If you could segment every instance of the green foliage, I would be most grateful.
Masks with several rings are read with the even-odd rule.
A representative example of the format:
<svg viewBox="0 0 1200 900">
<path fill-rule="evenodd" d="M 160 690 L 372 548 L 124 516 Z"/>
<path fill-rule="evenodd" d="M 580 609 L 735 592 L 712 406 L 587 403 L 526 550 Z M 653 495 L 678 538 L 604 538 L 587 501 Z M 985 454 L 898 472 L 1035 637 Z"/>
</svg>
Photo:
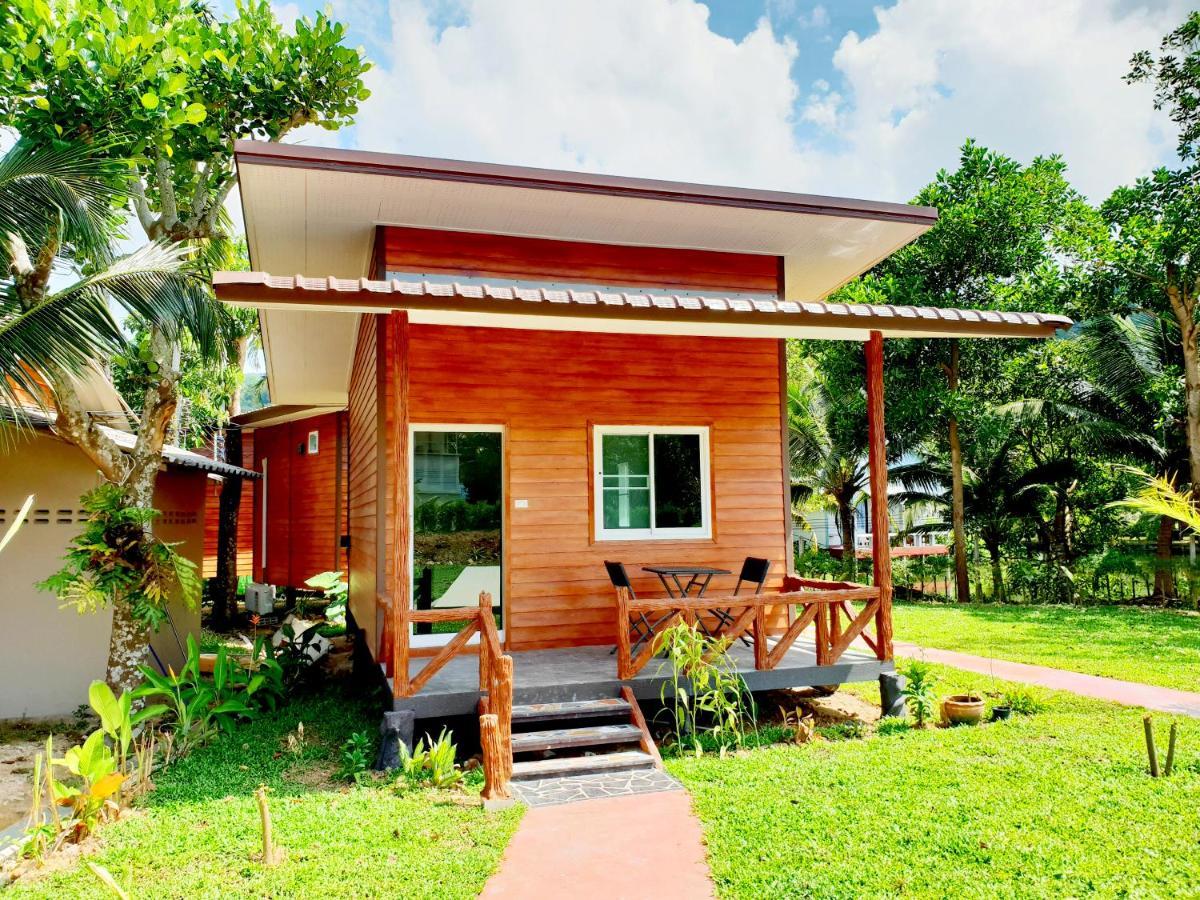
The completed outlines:
<svg viewBox="0 0 1200 900">
<path fill-rule="evenodd" d="M 144 797 L 139 813 L 103 827 L 103 841 L 86 856 L 132 885 L 131 896 L 259 898 L 266 897 L 430 897 L 467 900 L 480 894 L 524 812 L 523 807 L 485 813 L 478 804 L 476 788 L 454 796 L 417 789 L 398 793 L 387 782 L 350 791 L 327 776 L 338 768 L 341 744 L 354 732 L 374 729 L 378 723 L 377 699 L 332 682 L 324 691 L 304 696 L 204 746 L 156 774 L 154 791 Z M 82 861 L 64 860 L 64 864 L 33 879 L 21 879 L 4 890 L 4 900 L 53 897 L 63 900 L 94 900 L 99 886 Z M 287 851 L 286 864 L 267 869 L 249 859 L 260 842 L 259 818 L 253 792 L 261 783 L 270 788 L 276 838 Z M 309 737 L 301 754 L 280 752 L 285 740 L 303 720 Z"/>
<path fill-rule="evenodd" d="M 895 716 L 885 716 L 880 719 L 877 724 L 875 730 L 877 735 L 883 736 L 887 736 L 906 733 L 912 729 L 912 723 L 907 719 Z"/>
<path fill-rule="evenodd" d="M 449 533 L 467 530 L 476 531 L 496 530 L 500 527 L 500 504 L 486 501 L 447 500 L 431 499 L 417 506 L 414 512 L 414 526 L 417 530 L 429 533 Z"/>
<path fill-rule="evenodd" d="M 1160 54 L 1156 59 L 1150 51 L 1140 51 L 1132 57 L 1130 71 L 1125 79 L 1131 83 L 1153 80 L 1155 84 L 1155 109 L 1169 109 L 1171 118 L 1180 128 L 1178 151 L 1181 158 L 1194 158 L 1200 155 L 1200 11 L 1191 11 L 1181 25 L 1163 38 L 1160 44 Z"/>
<path fill-rule="evenodd" d="M 936 678 L 932 665 L 921 660 L 912 660 L 903 671 L 905 682 L 901 692 L 918 728 L 922 728 L 935 718 L 937 698 L 935 690 Z"/>
<path fill-rule="evenodd" d="M 1033 715 L 1044 710 L 1045 705 L 1040 695 L 1034 688 L 1024 685 L 1016 685 L 1007 689 L 1004 693 L 1004 705 L 1008 706 L 1013 712 L 1023 715 Z"/>
<path fill-rule="evenodd" d="M 174 589 L 178 588 L 183 603 L 194 607 L 200 595 L 200 582 L 193 562 L 180 554 L 173 544 L 158 540 L 147 528 L 159 514 L 153 509 L 130 505 L 118 485 L 104 484 L 82 497 L 81 505 L 88 515 L 83 532 L 69 543 L 65 567 L 38 585 L 82 613 L 95 611 L 113 603 L 128 604 L 136 620 L 151 630 L 156 630 L 166 617 L 166 605 Z"/>
<path fill-rule="evenodd" d="M 403 742 L 400 746 L 400 775 L 396 786 L 403 789 L 426 784 L 436 788 L 448 788 L 459 784 L 463 778 L 463 773 L 456 763 L 457 748 L 449 731 L 444 726 L 436 741 L 428 735 L 418 741 L 411 752 Z"/>
<path fill-rule="evenodd" d="M 743 746 L 747 730 L 754 728 L 755 716 L 753 700 L 738 672 L 736 665 L 727 655 L 729 639 L 708 637 L 697 625 L 681 622 L 660 632 L 655 639 L 655 652 L 665 657 L 658 674 L 669 668 L 670 680 L 664 682 L 660 694 L 672 728 L 674 751 L 702 755 L 705 748 L 704 736 L 715 742 L 722 756 L 730 748 Z"/>
<path fill-rule="evenodd" d="M 867 728 L 862 722 L 855 720 L 846 721 L 818 727 L 815 732 L 826 740 L 831 741 L 860 740 L 867 735 Z"/>
<path fill-rule="evenodd" d="M 348 597 L 348 584 L 342 571 L 335 570 L 320 573 L 309 578 L 304 582 L 308 587 L 322 591 L 329 600 L 324 614 L 327 621 L 332 624 L 344 626 Z"/>
<path fill-rule="evenodd" d="M 360 101 L 369 96 L 361 81 L 368 67 L 359 51 L 342 46 L 346 28 L 322 13 L 296 21 L 293 30 L 283 28 L 266 0 L 240 1 L 229 19 L 185 0 L 133 0 L 115 6 L 98 0 L 70 0 L 49 4 L 39 0 L 4 0 L 0 44 L 0 121 L 42 144 L 100 140 L 113 157 L 133 160 L 147 199 L 160 212 L 177 205 L 181 221 L 163 223 L 171 231 L 179 223 L 196 238 L 213 226 L 232 179 L 232 140 L 243 137 L 275 139 L 304 123 L 334 130 L 350 123 Z"/>
<path fill-rule="evenodd" d="M 337 776 L 345 780 L 357 782 L 361 781 L 371 768 L 373 759 L 374 743 L 368 731 L 364 730 L 352 733 L 341 746 L 341 767 Z"/>
<path fill-rule="evenodd" d="M 179 673 L 169 670 L 165 675 L 146 665 L 141 670 L 146 683 L 132 693 L 134 698 L 155 700 L 163 727 L 172 732 L 176 751 L 182 755 L 214 738 L 218 734 L 234 730 L 240 722 L 255 718 L 262 709 L 274 709 L 284 694 L 283 666 L 270 655 L 264 640 L 257 641 L 249 660 L 231 658 L 225 645 L 219 646 L 211 678 L 200 672 L 200 649 L 193 635 L 188 635 L 187 658 Z"/>
</svg>

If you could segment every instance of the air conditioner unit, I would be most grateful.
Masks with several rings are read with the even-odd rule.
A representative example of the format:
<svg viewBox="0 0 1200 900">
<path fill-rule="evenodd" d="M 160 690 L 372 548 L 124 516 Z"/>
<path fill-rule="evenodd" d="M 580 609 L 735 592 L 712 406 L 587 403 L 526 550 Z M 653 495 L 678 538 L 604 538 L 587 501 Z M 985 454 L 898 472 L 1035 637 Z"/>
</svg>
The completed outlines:
<svg viewBox="0 0 1200 900">
<path fill-rule="evenodd" d="M 275 586 L 253 582 L 249 582 L 246 587 L 245 604 L 247 612 L 261 615 L 274 613 L 275 600 Z"/>
</svg>

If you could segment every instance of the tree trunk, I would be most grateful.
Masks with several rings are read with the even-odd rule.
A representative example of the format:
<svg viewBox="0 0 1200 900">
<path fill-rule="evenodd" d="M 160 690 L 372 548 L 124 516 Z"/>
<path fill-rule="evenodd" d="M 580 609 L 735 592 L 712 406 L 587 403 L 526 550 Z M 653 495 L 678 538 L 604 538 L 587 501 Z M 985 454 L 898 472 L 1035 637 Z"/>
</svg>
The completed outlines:
<svg viewBox="0 0 1200 900">
<path fill-rule="evenodd" d="M 219 499 L 217 550 L 217 568 L 213 594 L 213 623 L 224 628 L 236 614 L 238 535 L 238 524 L 243 485 L 241 478 L 225 477 Z M 243 445 L 241 428 L 236 426 L 226 430 L 225 445 L 226 462 L 238 466 L 243 465 Z"/>
<path fill-rule="evenodd" d="M 1196 321 L 1196 305 L 1195 286 L 1180 285 L 1181 273 L 1176 265 L 1167 264 L 1167 292 L 1169 303 L 1179 325 L 1182 351 L 1185 382 L 1186 430 L 1188 450 L 1189 470 L 1194 500 L 1200 503 L 1200 347 L 1196 344 L 1200 329 Z"/>
<path fill-rule="evenodd" d="M 118 696 L 139 686 L 143 679 L 139 669 L 147 662 L 150 635 L 146 628 L 133 618 L 131 605 L 123 600 L 112 603 L 113 612 L 106 680 L 113 693 Z"/>
<path fill-rule="evenodd" d="M 988 543 L 987 547 L 991 562 L 991 567 L 993 582 L 993 601 L 1002 603 L 1006 601 L 1006 594 L 1004 584 L 999 544 Z"/>
<path fill-rule="evenodd" d="M 1173 548 L 1172 542 L 1175 520 L 1167 516 L 1160 517 L 1156 543 L 1156 563 L 1154 587 L 1154 596 L 1165 602 L 1177 596 L 1174 574 L 1171 565 Z"/>
<path fill-rule="evenodd" d="M 959 602 L 970 602 L 970 590 L 966 548 L 962 454 L 956 415 L 952 411 L 948 421 L 948 434 L 951 456 L 952 496 L 952 522 L 954 553 L 956 596 Z M 957 338 L 950 341 L 951 360 L 947 370 L 949 391 L 953 394 L 957 393 L 959 374 L 959 347 Z"/>
<path fill-rule="evenodd" d="M 854 508 L 849 501 L 838 500 L 838 511 L 842 534 L 843 554 L 843 563 L 847 570 L 852 576 L 857 573 L 856 528 Z"/>
<path fill-rule="evenodd" d="M 984 602 L 984 597 L 981 568 L 979 554 L 979 540 L 973 536 L 971 544 L 972 546 L 972 565 L 975 582 L 975 596 L 976 602 Z"/>
</svg>

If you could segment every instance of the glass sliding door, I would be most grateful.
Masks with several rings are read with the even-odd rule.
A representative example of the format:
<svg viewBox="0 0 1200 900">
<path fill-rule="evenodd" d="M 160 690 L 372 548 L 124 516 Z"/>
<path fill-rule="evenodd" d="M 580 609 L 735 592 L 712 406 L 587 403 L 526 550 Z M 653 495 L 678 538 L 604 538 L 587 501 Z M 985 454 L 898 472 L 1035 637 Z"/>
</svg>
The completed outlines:
<svg viewBox="0 0 1200 900">
<path fill-rule="evenodd" d="M 502 595 L 503 437 L 500 426 L 440 425 L 413 425 L 411 434 L 413 606 L 418 609 L 478 609 L 480 592 L 491 594 L 498 629 L 503 629 Z M 443 644 L 462 628 L 462 621 L 439 623 L 413 623 L 413 644 L 417 646 Z"/>
</svg>

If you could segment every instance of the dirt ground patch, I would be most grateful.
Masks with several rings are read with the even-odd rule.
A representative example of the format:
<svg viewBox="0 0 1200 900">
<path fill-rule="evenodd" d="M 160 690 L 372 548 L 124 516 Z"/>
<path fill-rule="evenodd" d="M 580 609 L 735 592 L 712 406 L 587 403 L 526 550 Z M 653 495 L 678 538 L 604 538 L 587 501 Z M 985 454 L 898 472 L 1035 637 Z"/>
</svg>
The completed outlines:
<svg viewBox="0 0 1200 900">
<path fill-rule="evenodd" d="M 31 794 L 30 778 L 35 755 L 44 751 L 47 735 L 55 734 L 55 752 L 62 752 L 80 737 L 75 723 L 58 721 L 22 721 L 0 724 L 0 831 L 24 819 L 28 813 Z"/>
</svg>

